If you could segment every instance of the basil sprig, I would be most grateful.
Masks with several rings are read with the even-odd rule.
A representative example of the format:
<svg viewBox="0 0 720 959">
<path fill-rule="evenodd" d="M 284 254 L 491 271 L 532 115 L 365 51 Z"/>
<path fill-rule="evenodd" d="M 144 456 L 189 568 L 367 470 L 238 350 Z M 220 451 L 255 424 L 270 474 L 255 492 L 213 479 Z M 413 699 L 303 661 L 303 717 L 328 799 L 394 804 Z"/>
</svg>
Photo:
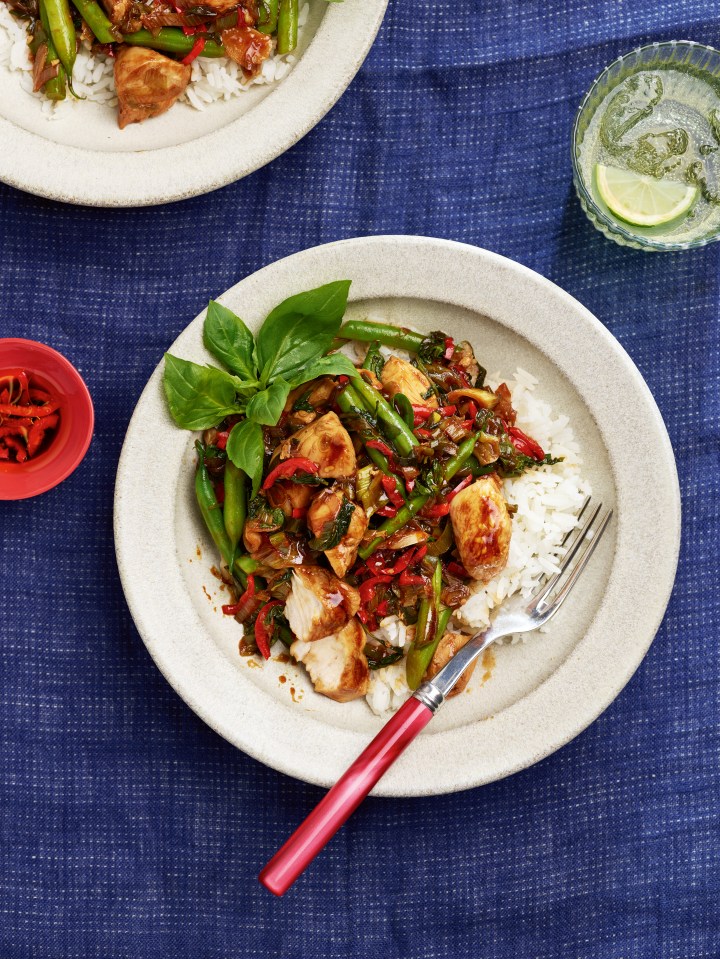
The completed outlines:
<svg viewBox="0 0 720 959">
<path fill-rule="evenodd" d="M 246 417 L 233 427 L 227 445 L 227 453 L 232 462 L 251 477 L 255 496 L 262 477 L 264 450 L 262 426 L 272 426 L 278 422 L 290 391 L 303 384 L 324 375 L 359 376 L 350 359 L 341 354 L 326 355 L 340 327 L 347 305 L 350 280 L 341 280 L 289 297 L 272 310 L 255 337 L 240 317 L 220 303 L 210 301 L 203 327 L 203 343 L 226 369 L 196 364 L 166 353 L 163 385 L 170 413 L 179 427 L 192 430 L 207 429 L 234 415 Z"/>
</svg>

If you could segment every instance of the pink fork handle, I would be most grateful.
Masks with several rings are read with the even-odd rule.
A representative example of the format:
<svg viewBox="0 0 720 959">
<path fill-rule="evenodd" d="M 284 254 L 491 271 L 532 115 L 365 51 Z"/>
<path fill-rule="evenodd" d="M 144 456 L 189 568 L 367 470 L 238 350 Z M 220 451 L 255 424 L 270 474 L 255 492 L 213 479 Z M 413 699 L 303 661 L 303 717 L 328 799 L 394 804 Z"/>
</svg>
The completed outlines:
<svg viewBox="0 0 720 959">
<path fill-rule="evenodd" d="M 411 697 L 388 722 L 260 873 L 259 881 L 275 895 L 282 896 L 351 815 L 383 775 L 432 718 L 433 713 L 423 702 Z"/>
</svg>

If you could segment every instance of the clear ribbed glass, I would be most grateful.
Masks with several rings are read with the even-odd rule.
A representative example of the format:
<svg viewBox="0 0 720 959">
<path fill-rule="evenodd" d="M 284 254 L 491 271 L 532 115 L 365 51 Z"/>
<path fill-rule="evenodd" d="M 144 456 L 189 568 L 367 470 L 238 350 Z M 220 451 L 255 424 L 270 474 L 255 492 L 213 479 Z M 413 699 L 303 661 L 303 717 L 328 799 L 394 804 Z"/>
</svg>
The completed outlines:
<svg viewBox="0 0 720 959">
<path fill-rule="evenodd" d="M 594 226 L 607 237 L 622 245 L 645 251 L 677 251 L 701 247 L 720 238 L 720 220 L 706 230 L 680 240 L 671 237 L 663 238 L 661 228 L 648 229 L 637 227 L 615 218 L 595 197 L 581 163 L 583 142 L 596 112 L 613 90 L 632 75 L 645 71 L 671 69 L 702 81 L 716 92 L 720 108 L 720 52 L 711 47 L 688 41 L 669 41 L 650 44 L 639 48 L 611 63 L 597 78 L 582 101 L 575 119 L 572 138 L 573 177 L 576 191 L 583 209 Z"/>
</svg>

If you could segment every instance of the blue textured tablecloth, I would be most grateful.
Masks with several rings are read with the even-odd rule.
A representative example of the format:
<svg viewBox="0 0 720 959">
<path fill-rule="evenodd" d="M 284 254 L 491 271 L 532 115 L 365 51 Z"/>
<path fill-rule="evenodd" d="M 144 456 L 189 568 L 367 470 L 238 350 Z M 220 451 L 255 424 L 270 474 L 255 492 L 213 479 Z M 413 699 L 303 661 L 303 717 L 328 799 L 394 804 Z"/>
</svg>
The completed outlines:
<svg viewBox="0 0 720 959">
<path fill-rule="evenodd" d="M 718 316 L 720 244 L 689 254 L 643 254 L 620 249 L 591 228 L 572 193 L 568 141 L 574 110 L 594 75 L 615 56 L 646 40 L 678 37 L 720 42 L 720 16 L 705 1 L 601 0 L 464 0 L 431 4 L 393 0 L 370 57 L 341 101 L 315 131 L 271 166 L 214 194 L 163 208 L 111 211 L 65 207 L 0 187 L 0 334 L 35 337 L 63 351 L 83 371 L 96 403 L 97 428 L 90 454 L 67 483 L 36 500 L 0 504 L 0 825 L 0 958 L 227 957 L 450 959 L 679 959 L 720 956 L 718 537 L 720 533 Z M 124 432 L 142 387 L 167 345 L 212 296 L 275 258 L 323 241 L 381 232 L 428 234 L 471 242 L 517 259 L 551 278 L 593 310 L 630 352 L 658 400 L 676 450 L 683 494 L 684 532 L 678 579 L 667 617 L 645 661 L 621 696 L 592 727 L 556 755 L 509 780 L 462 794 L 413 801 L 369 800 L 287 898 L 276 901 L 256 883 L 255 873 L 322 793 L 267 769 L 228 745 L 194 716 L 161 677 L 135 631 L 116 575 L 111 524 L 114 474 Z M 618 396 L 618 416 L 633 416 Z"/>
</svg>

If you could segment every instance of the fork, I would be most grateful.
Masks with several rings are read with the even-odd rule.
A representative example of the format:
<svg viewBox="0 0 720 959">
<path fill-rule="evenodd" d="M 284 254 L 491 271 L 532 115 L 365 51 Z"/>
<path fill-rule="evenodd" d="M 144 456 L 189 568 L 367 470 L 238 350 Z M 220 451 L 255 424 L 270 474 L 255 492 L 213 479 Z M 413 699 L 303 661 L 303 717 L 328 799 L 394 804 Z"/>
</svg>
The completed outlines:
<svg viewBox="0 0 720 959">
<path fill-rule="evenodd" d="M 578 524 L 587 512 L 588 517 L 580 529 L 571 530 L 563 543 L 572 538 L 558 572 L 543 581 L 538 590 L 529 598 L 514 597 L 501 607 L 487 630 L 477 632 L 431 680 L 422 684 L 386 724 L 260 873 L 259 881 L 275 895 L 282 896 L 360 804 L 388 769 L 429 722 L 447 698 L 465 670 L 495 641 L 508 636 L 534 631 L 549 621 L 558 611 L 579 579 L 611 518 L 612 510 L 600 503 L 595 506 L 588 497 L 578 517 Z"/>
</svg>

